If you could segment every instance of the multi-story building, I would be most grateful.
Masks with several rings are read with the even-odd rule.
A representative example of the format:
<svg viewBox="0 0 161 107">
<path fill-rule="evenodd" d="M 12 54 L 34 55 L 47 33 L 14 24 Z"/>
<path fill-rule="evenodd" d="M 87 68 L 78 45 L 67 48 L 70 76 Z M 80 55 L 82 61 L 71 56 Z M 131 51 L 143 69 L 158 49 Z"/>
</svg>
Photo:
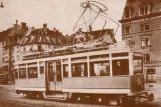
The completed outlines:
<svg viewBox="0 0 161 107">
<path fill-rule="evenodd" d="M 161 0 L 127 0 L 124 10 L 122 18 L 120 21 L 120 22 L 122 25 L 122 36 L 123 40 L 127 40 L 130 46 L 133 47 L 137 47 L 138 49 L 138 51 L 140 51 L 144 53 L 144 71 L 146 79 L 146 82 L 155 83 L 161 83 Z M 157 84 L 154 85 L 157 86 Z"/>
<path fill-rule="evenodd" d="M 30 28 L 25 24 L 27 23 L 22 22 L 21 25 L 19 25 L 17 20 L 16 19 L 16 24 L 11 28 L 10 28 L 5 31 L 0 32 L 0 68 L 3 68 L 3 70 L 8 71 L 12 71 L 13 65 L 14 62 L 21 61 L 24 54 L 26 54 L 38 52 L 42 52 L 48 50 L 52 50 L 61 46 L 64 44 L 65 38 L 59 31 L 54 28 L 53 30 L 49 30 L 47 27 L 47 24 L 45 24 L 44 23 L 43 28 L 35 29 L 34 27 Z"/>
</svg>

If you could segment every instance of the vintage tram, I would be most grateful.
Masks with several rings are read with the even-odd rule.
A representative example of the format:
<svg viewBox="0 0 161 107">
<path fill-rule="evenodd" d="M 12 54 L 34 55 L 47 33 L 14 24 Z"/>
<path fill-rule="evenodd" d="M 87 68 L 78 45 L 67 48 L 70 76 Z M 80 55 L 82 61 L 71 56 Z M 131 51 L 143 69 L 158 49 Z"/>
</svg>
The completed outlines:
<svg viewBox="0 0 161 107">
<path fill-rule="evenodd" d="M 146 91 L 144 86 L 143 65 L 143 56 L 141 53 L 137 52 L 132 49 L 126 47 L 122 47 L 115 45 L 109 46 L 106 44 L 100 43 L 102 44 L 97 43 L 92 45 L 73 46 L 60 49 L 56 49 L 53 51 L 44 52 L 40 52 L 35 54 L 31 54 L 23 56 L 23 61 L 14 64 L 15 74 L 15 85 L 17 94 L 23 93 L 29 97 L 41 97 L 47 99 L 51 99 L 68 100 L 80 102 L 89 101 L 101 103 L 105 103 L 121 105 L 126 102 L 133 101 L 139 101 L 142 99 L 147 99 L 151 102 L 154 98 L 154 94 L 150 94 Z"/>
</svg>

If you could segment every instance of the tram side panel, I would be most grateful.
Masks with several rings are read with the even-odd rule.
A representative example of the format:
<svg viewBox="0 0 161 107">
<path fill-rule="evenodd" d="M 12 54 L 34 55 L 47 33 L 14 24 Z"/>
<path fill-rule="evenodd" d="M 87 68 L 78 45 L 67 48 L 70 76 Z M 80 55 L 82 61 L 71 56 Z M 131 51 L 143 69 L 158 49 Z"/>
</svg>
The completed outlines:
<svg viewBox="0 0 161 107">
<path fill-rule="evenodd" d="M 63 92 L 81 93 L 85 93 L 98 94 L 125 94 L 130 93 L 130 77 L 128 76 L 120 76 L 122 77 L 117 76 L 115 77 L 95 77 L 87 78 L 83 77 L 85 78 L 80 77 L 76 78 L 64 78 L 63 81 Z"/>
<path fill-rule="evenodd" d="M 74 78 L 64 78 L 63 81 L 63 92 L 81 93 L 105 94 L 125 94 L 130 95 L 135 93 L 144 91 L 144 84 L 143 80 L 144 80 L 142 75 L 140 76 L 123 76 L 105 77 L 98 77 L 84 78 L 80 77 Z"/>
<path fill-rule="evenodd" d="M 16 79 L 15 82 L 16 92 L 19 93 L 23 93 L 29 91 L 44 91 L 42 92 L 46 91 L 45 79 L 41 78 L 43 79 L 39 78 L 36 78 L 32 79 Z"/>
</svg>

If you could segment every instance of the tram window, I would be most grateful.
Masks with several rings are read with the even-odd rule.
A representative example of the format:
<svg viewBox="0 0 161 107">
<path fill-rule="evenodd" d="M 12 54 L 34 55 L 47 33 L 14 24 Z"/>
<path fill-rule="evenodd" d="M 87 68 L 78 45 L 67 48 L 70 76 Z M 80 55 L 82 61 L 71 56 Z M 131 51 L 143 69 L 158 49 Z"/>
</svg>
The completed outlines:
<svg viewBox="0 0 161 107">
<path fill-rule="evenodd" d="M 18 79 L 18 69 L 16 69 L 15 72 L 15 79 Z"/>
<path fill-rule="evenodd" d="M 72 77 L 80 77 L 87 76 L 87 63 L 81 63 L 79 64 L 73 64 L 72 67 Z"/>
<path fill-rule="evenodd" d="M 113 75 L 129 75 L 129 63 L 128 59 L 122 59 L 120 60 L 113 60 L 112 63 Z"/>
<path fill-rule="evenodd" d="M 21 68 L 20 70 L 19 68 L 19 78 L 26 78 L 26 69 L 25 68 Z"/>
<path fill-rule="evenodd" d="M 54 77 L 55 73 L 53 69 L 53 62 L 49 62 L 48 65 L 48 74 L 49 78 L 48 76 L 49 80 L 50 81 L 54 81 Z"/>
<path fill-rule="evenodd" d="M 110 76 L 110 63 L 106 61 L 102 61 L 104 62 L 91 62 L 90 65 L 90 75 L 93 76 Z"/>
<path fill-rule="evenodd" d="M 40 75 L 42 79 L 44 76 L 44 66 L 40 66 Z"/>
<path fill-rule="evenodd" d="M 69 74 L 68 65 L 63 65 L 63 76 L 65 77 L 69 77 Z"/>
<path fill-rule="evenodd" d="M 61 69 L 61 63 L 60 62 L 56 62 L 56 71 L 57 81 L 61 81 L 62 80 Z"/>
<path fill-rule="evenodd" d="M 143 74 L 143 62 L 141 61 L 143 61 L 142 58 L 143 57 L 134 56 L 133 59 L 133 71 L 135 75 Z"/>
<path fill-rule="evenodd" d="M 28 78 L 38 78 L 38 75 L 37 68 L 35 67 L 31 68 L 28 68 Z"/>
</svg>

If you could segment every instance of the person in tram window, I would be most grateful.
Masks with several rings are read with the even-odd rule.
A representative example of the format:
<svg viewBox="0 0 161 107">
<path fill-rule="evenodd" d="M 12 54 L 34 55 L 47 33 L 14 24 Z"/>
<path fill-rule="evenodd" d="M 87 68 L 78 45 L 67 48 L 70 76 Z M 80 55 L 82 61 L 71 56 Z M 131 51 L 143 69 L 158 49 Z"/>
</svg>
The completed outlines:
<svg viewBox="0 0 161 107">
<path fill-rule="evenodd" d="M 122 73 L 121 69 L 122 71 L 121 66 L 121 64 L 119 60 L 117 63 L 117 68 L 116 66 L 117 70 L 118 71 L 116 71 L 118 75 L 121 75 L 121 71 Z"/>
<path fill-rule="evenodd" d="M 120 61 L 115 61 L 113 67 L 113 74 L 116 75 L 121 75 L 122 70 L 121 63 Z"/>
</svg>

